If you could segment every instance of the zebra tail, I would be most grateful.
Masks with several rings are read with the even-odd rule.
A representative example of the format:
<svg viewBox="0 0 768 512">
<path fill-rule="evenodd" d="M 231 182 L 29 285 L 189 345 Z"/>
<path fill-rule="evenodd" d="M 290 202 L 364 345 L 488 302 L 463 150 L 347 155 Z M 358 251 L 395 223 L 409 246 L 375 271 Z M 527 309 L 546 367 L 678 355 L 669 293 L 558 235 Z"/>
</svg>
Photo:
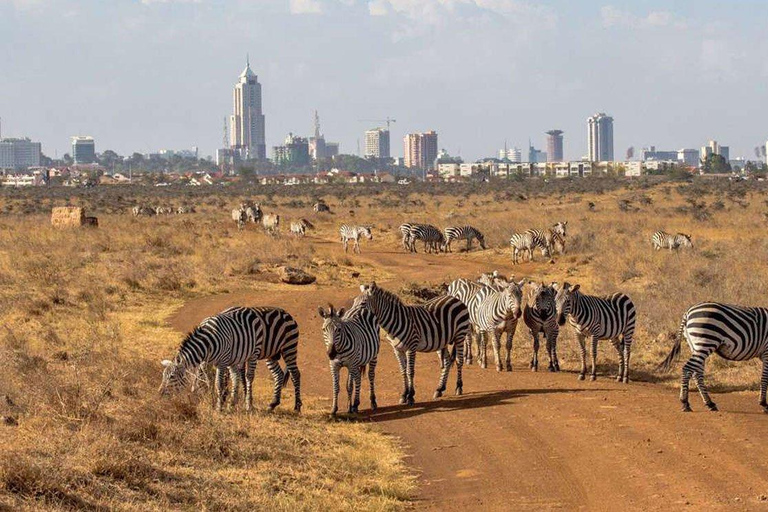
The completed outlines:
<svg viewBox="0 0 768 512">
<path fill-rule="evenodd" d="M 670 352 L 664 360 L 658 365 L 657 370 L 664 372 L 669 372 L 679 357 L 681 352 L 681 345 L 683 337 L 683 331 L 685 327 L 687 319 L 687 314 L 685 314 L 682 319 L 672 348 Z"/>
</svg>

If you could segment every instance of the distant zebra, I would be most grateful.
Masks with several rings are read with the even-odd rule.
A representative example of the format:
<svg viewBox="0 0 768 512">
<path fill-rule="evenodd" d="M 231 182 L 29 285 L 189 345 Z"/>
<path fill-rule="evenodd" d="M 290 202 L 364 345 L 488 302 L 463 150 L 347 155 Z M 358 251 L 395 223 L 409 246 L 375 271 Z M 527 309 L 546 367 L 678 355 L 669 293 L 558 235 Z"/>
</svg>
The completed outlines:
<svg viewBox="0 0 768 512">
<path fill-rule="evenodd" d="M 298 237 L 304 237 L 306 230 L 304 224 L 298 222 L 292 221 L 290 225 L 290 233 Z"/>
<path fill-rule="evenodd" d="M 535 230 L 529 230 L 525 232 L 513 234 L 510 239 L 510 244 L 513 250 L 513 263 L 516 264 L 520 263 L 521 256 L 527 253 L 529 261 L 533 261 L 533 252 L 537 247 L 541 249 L 543 255 L 548 255 L 549 253 L 545 238 L 534 233 L 531 232 Z"/>
<path fill-rule="evenodd" d="M 333 402 L 331 414 L 335 415 L 338 410 L 339 372 L 341 367 L 347 367 L 348 373 L 347 389 L 349 404 L 348 413 L 357 413 L 360 401 L 362 375 L 368 365 L 368 376 L 370 387 L 371 410 L 375 410 L 377 406 L 375 391 L 375 372 L 380 343 L 380 331 L 376 318 L 367 306 L 365 296 L 360 296 L 354 302 L 352 308 L 345 312 L 343 307 L 336 312 L 331 304 L 327 312 L 322 308 L 318 308 L 318 312 L 324 320 L 322 330 L 329 360 L 333 383 Z"/>
<path fill-rule="evenodd" d="M 159 206 L 155 208 L 155 214 L 158 215 L 169 215 L 173 213 L 173 209 L 170 207 L 167 207 Z"/>
<path fill-rule="evenodd" d="M 195 207 L 190 205 L 182 205 L 177 208 L 176 213 L 181 215 L 184 214 L 188 214 L 195 213 Z"/>
<path fill-rule="evenodd" d="M 438 352 L 441 360 L 441 374 L 434 397 L 441 397 L 446 388 L 446 383 L 451 366 L 457 361 L 456 395 L 463 393 L 462 370 L 464 359 L 464 342 L 470 331 L 469 313 L 466 306 L 458 299 L 450 296 L 440 296 L 421 305 L 405 305 L 395 294 L 378 287 L 374 281 L 371 285 L 361 285 L 361 290 L 368 299 L 368 306 L 386 333 L 398 359 L 404 387 L 400 402 L 412 405 L 415 400 L 414 376 L 416 352 Z M 448 346 L 453 347 L 449 353 Z"/>
<path fill-rule="evenodd" d="M 557 323 L 556 296 L 556 291 L 553 286 L 542 283 L 531 283 L 529 294 L 530 299 L 523 310 L 523 319 L 530 332 L 533 339 L 533 356 L 529 367 L 534 371 L 538 371 L 539 334 L 543 332 L 546 342 L 546 346 L 549 359 L 549 371 L 555 372 L 560 370 L 557 354 L 557 341 L 559 333 L 559 327 Z"/>
<path fill-rule="evenodd" d="M 310 230 L 315 229 L 315 227 L 313 223 L 312 223 L 308 220 L 304 218 L 300 218 L 298 222 L 302 225 L 304 226 L 305 230 Z"/>
<path fill-rule="evenodd" d="M 261 221 L 263 214 L 259 204 L 255 204 L 253 205 L 241 205 L 241 209 L 244 206 L 244 210 L 246 215 L 247 220 L 252 223 L 257 223 Z"/>
<path fill-rule="evenodd" d="M 706 406 L 713 411 L 718 411 L 717 406 L 711 399 L 704 382 L 704 369 L 707 358 L 715 352 L 728 361 L 745 361 L 759 357 L 762 362 L 759 404 L 768 414 L 768 404 L 766 400 L 766 392 L 768 388 L 768 309 L 759 307 L 748 307 L 709 302 L 694 305 L 683 315 L 678 334 L 670 353 L 660 365 L 661 369 L 668 371 L 680 354 L 682 337 L 684 336 L 692 353 L 682 369 L 680 396 L 683 412 L 690 412 L 691 408 L 688 400 L 689 382 L 692 375 L 696 381 L 699 392 Z"/>
<path fill-rule="evenodd" d="M 247 218 L 245 209 L 241 208 L 233 209 L 231 213 L 232 219 L 237 225 L 238 230 L 242 230 L 244 228 Z"/>
<path fill-rule="evenodd" d="M 342 241 L 345 254 L 348 250 L 348 245 L 350 240 L 354 240 L 353 252 L 360 254 L 360 248 L 359 241 L 361 237 L 363 237 L 369 240 L 373 240 L 372 229 L 370 226 L 351 226 L 343 223 L 339 230 L 341 240 Z"/>
<path fill-rule="evenodd" d="M 424 249 L 425 253 L 439 253 L 445 242 L 445 238 L 442 232 L 435 226 L 427 224 L 414 224 L 411 229 L 409 236 L 412 252 L 416 252 L 415 243 L 418 239 L 424 242 Z"/>
<path fill-rule="evenodd" d="M 693 246 L 691 239 L 691 235 L 688 234 L 678 233 L 674 235 L 669 234 L 663 231 L 656 231 L 652 237 L 652 242 L 654 249 L 658 251 L 663 248 L 669 249 L 670 251 L 677 250 L 681 247 L 685 247 L 692 248 Z"/>
<path fill-rule="evenodd" d="M 156 215 L 155 208 L 148 206 L 134 206 L 132 209 L 132 213 L 134 217 L 143 216 L 152 216 Z"/>
<path fill-rule="evenodd" d="M 562 327 L 567 319 L 573 327 L 581 348 L 581 368 L 579 379 L 584 380 L 586 371 L 586 354 L 585 341 L 588 336 L 591 340 L 592 365 L 591 380 L 596 380 L 596 362 L 598 341 L 606 339 L 611 341 L 618 353 L 620 362 L 617 381 L 629 383 L 629 366 L 636 319 L 635 305 L 627 295 L 619 293 L 604 297 L 599 297 L 582 294 L 579 290 L 580 285 L 571 286 L 566 282 L 562 287 L 556 286 L 557 323 Z"/>
<path fill-rule="evenodd" d="M 402 245 L 405 250 L 411 252 L 415 252 L 415 246 L 413 246 L 412 241 L 410 237 L 411 230 L 415 224 L 409 223 L 405 223 L 399 226 L 402 237 Z"/>
<path fill-rule="evenodd" d="M 217 367 L 216 376 L 217 409 L 221 410 L 226 398 L 225 378 L 228 369 L 232 382 L 232 406 L 236 401 L 239 384 L 244 381 L 245 386 L 246 408 L 250 410 L 252 402 L 252 385 L 257 361 L 267 359 L 267 365 L 274 379 L 273 398 L 268 408 L 273 409 L 281 402 L 281 392 L 289 373 L 295 389 L 295 410 L 300 411 L 302 403 L 300 396 L 300 373 L 297 365 L 298 327 L 292 316 L 282 309 L 270 307 L 231 307 L 214 316 L 205 319 L 185 337 L 173 361 L 166 360 L 162 362 L 164 369 L 160 391 L 164 394 L 179 391 L 204 362 Z M 278 362 L 281 358 L 285 361 L 288 373 L 284 374 Z"/>
<path fill-rule="evenodd" d="M 271 234 L 275 234 L 279 231 L 280 218 L 279 214 L 266 214 L 261 218 L 263 228 Z"/>
<path fill-rule="evenodd" d="M 463 226 L 459 227 L 448 227 L 444 229 L 445 242 L 443 248 L 444 251 L 451 252 L 451 244 L 453 240 L 466 240 L 467 244 L 467 251 L 471 250 L 472 239 L 477 239 L 481 249 L 486 249 L 484 237 L 480 231 L 471 226 Z"/>
<path fill-rule="evenodd" d="M 483 369 L 487 366 L 486 348 L 488 336 L 494 336 L 492 341 L 497 371 L 502 371 L 500 339 L 502 333 L 507 332 L 505 367 L 507 371 L 512 371 L 511 358 L 513 339 L 521 312 L 522 304 L 522 288 L 524 281 L 517 283 L 496 278 L 493 285 L 487 285 L 472 297 L 467 305 L 470 315 L 470 320 L 479 333 L 478 343 L 479 363 Z"/>
<path fill-rule="evenodd" d="M 457 279 L 449 284 L 447 294 L 458 299 L 463 303 L 468 306 L 475 295 L 482 290 L 486 286 L 480 283 L 465 279 Z M 473 362 L 472 344 L 473 338 L 477 339 L 476 343 L 479 348 L 479 333 L 475 325 L 472 323 L 470 332 L 466 339 L 464 347 L 465 363 L 471 365 Z"/>
<path fill-rule="evenodd" d="M 330 212 L 330 209 L 328 205 L 324 202 L 321 201 L 314 204 L 313 207 L 314 212 L 318 213 L 321 212 Z"/>
</svg>

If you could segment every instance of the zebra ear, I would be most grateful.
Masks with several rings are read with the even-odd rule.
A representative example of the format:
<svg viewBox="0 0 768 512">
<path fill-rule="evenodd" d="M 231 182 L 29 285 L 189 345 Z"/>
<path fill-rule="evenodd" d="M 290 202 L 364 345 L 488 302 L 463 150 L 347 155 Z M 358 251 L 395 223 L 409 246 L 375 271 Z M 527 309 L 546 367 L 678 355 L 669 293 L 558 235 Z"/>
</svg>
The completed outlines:
<svg viewBox="0 0 768 512">
<path fill-rule="evenodd" d="M 571 290 L 572 293 L 578 291 L 580 287 L 580 284 L 578 284 L 574 286 Z"/>
<path fill-rule="evenodd" d="M 318 313 L 322 318 L 326 318 L 327 315 L 322 307 L 318 307 Z"/>
<path fill-rule="evenodd" d="M 517 285 L 520 289 L 521 288 L 525 285 L 526 281 L 524 278 L 517 283 Z"/>
<path fill-rule="evenodd" d="M 162 360 L 161 363 L 162 366 L 167 367 L 173 364 L 174 363 L 170 360 L 164 359 L 166 360 Z"/>
<path fill-rule="evenodd" d="M 563 226 L 566 226 L 568 223 L 568 221 L 564 221 L 566 222 L 563 222 Z"/>
<path fill-rule="evenodd" d="M 337 312 L 337 316 L 341 317 L 345 313 L 346 309 L 342 307 Z"/>
</svg>

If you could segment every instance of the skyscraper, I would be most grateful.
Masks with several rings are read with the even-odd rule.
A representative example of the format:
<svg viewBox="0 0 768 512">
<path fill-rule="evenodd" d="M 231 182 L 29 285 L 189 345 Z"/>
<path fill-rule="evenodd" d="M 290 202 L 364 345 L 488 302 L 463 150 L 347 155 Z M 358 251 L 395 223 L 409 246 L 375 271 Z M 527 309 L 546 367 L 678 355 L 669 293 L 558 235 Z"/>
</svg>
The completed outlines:
<svg viewBox="0 0 768 512">
<path fill-rule="evenodd" d="M 231 146 L 243 160 L 257 159 L 261 160 L 266 159 L 265 128 L 265 118 L 262 112 L 262 90 L 257 77 L 250 67 L 248 59 L 246 66 L 234 88 L 233 98 L 234 102 L 234 114 L 230 117 L 231 131 Z"/>
<path fill-rule="evenodd" d="M 390 132 L 382 127 L 365 131 L 365 158 L 390 158 Z"/>
<path fill-rule="evenodd" d="M 90 164 L 96 162 L 95 145 L 94 137 L 86 136 L 74 136 L 72 139 L 72 157 L 75 164 Z"/>
<path fill-rule="evenodd" d="M 0 138 L 0 169 L 11 168 L 25 168 L 39 166 L 41 162 L 41 143 L 37 142 L 33 142 L 28 138 Z"/>
<path fill-rule="evenodd" d="M 404 139 L 404 144 L 405 166 L 409 168 L 414 168 L 429 169 L 433 167 L 438 153 L 438 148 L 437 133 L 432 131 L 421 133 L 414 133 L 406 135 Z"/>
<path fill-rule="evenodd" d="M 562 162 L 564 158 L 563 153 L 563 131 L 559 130 L 552 130 L 545 132 L 548 136 L 547 141 L 547 162 Z"/>
<path fill-rule="evenodd" d="M 593 116 L 588 118 L 588 138 L 589 160 L 593 162 L 602 161 L 614 161 L 613 136 L 613 118 L 608 116 L 604 113 L 598 113 Z"/>
</svg>

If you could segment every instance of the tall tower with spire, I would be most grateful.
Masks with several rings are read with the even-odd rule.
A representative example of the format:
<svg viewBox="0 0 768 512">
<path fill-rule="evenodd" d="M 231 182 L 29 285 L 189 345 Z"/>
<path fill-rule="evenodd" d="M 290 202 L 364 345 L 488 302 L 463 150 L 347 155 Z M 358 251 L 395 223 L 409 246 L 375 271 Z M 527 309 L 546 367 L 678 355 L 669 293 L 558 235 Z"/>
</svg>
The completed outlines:
<svg viewBox="0 0 768 512">
<path fill-rule="evenodd" d="M 240 75 L 233 92 L 234 112 L 230 119 L 231 128 L 230 132 L 231 148 L 244 160 L 261 160 L 266 159 L 265 126 L 265 117 L 262 110 L 262 90 L 256 74 L 250 68 L 249 56 L 247 59 L 246 67 Z"/>
</svg>

